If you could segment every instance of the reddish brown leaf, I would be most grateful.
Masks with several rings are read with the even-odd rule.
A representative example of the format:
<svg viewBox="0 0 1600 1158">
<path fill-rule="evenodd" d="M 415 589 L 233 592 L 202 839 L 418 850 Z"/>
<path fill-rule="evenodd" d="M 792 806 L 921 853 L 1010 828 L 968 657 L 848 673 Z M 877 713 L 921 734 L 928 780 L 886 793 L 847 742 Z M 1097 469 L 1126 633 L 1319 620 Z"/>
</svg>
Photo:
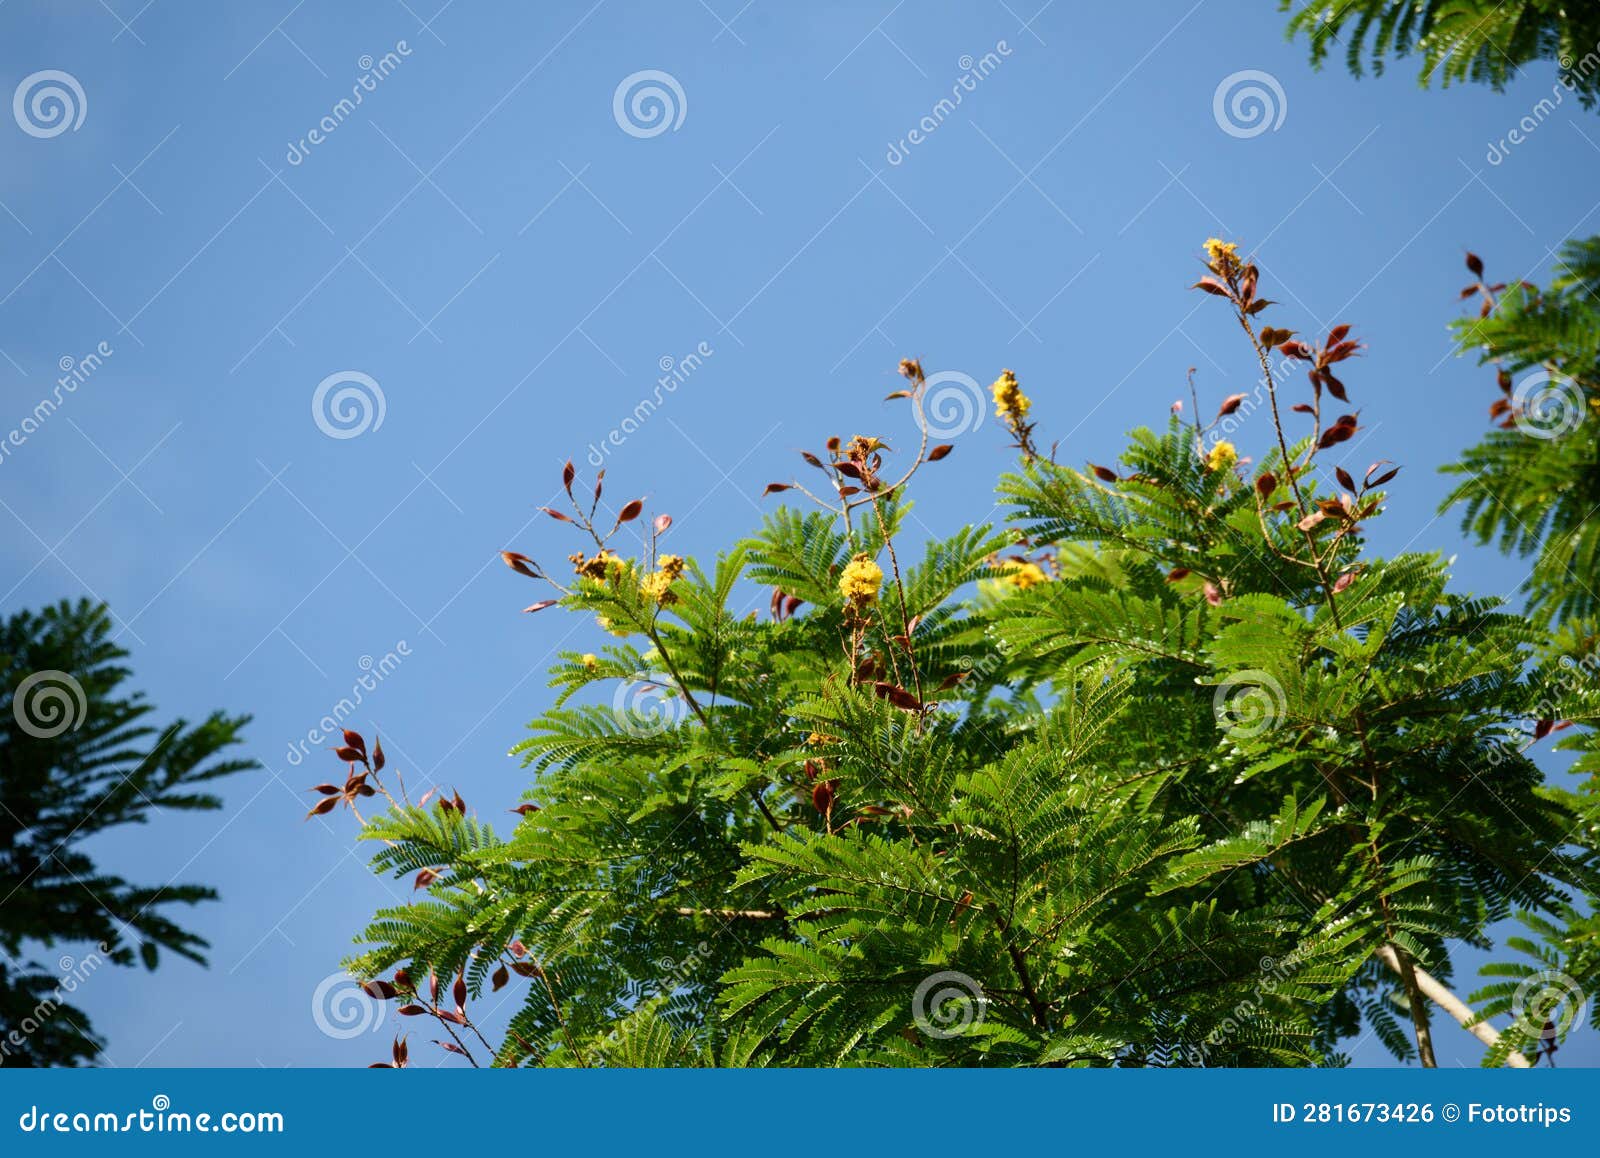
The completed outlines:
<svg viewBox="0 0 1600 1158">
<path fill-rule="evenodd" d="M 563 469 L 562 478 L 563 486 L 570 498 L 572 495 L 572 485 L 575 479 L 576 472 L 573 462 L 569 459 L 565 464 Z"/>
<path fill-rule="evenodd" d="M 1240 406 L 1247 396 L 1245 393 L 1238 393 L 1227 396 L 1219 408 L 1217 417 L 1225 416 L 1233 413 L 1238 410 Z"/>
<path fill-rule="evenodd" d="M 340 803 L 341 797 L 337 796 L 328 796 L 317 803 L 306 815 L 307 820 L 313 816 L 326 814 L 330 812 Z"/>
<path fill-rule="evenodd" d="M 465 1050 L 454 1042 L 449 1042 L 436 1039 L 432 1039 L 434 1043 L 440 1046 L 447 1051 L 464 1056 L 469 1056 Z"/>
<path fill-rule="evenodd" d="M 1104 482 L 1114 482 L 1119 481 L 1115 472 L 1108 468 L 1091 463 L 1089 463 L 1090 469 L 1098 479 Z"/>
<path fill-rule="evenodd" d="M 526 946 L 519 939 L 515 939 L 508 943 L 507 947 L 514 957 L 519 959 L 526 955 L 527 951 Z"/>
<path fill-rule="evenodd" d="M 1270 496 L 1277 487 L 1277 478 L 1271 471 L 1264 472 L 1256 479 L 1255 486 L 1258 493 L 1263 499 Z"/>
<path fill-rule="evenodd" d="M 404 1016 L 416 1016 L 428 1013 L 427 1007 L 414 1003 L 400 1006 L 396 1009 L 397 1014 Z"/>
<path fill-rule="evenodd" d="M 830 780 L 817 783 L 812 792 L 812 802 L 817 811 L 825 814 L 830 812 L 836 798 L 837 781 Z"/>
<path fill-rule="evenodd" d="M 534 602 L 521 610 L 525 613 L 531 613 L 541 611 L 550 607 L 556 604 L 559 601 L 555 599 L 549 599 Z"/>
<path fill-rule="evenodd" d="M 568 516 L 561 512 L 549 507 L 539 507 L 538 509 L 545 513 L 554 519 L 561 522 L 568 523 L 572 521 Z"/>
<path fill-rule="evenodd" d="M 1352 476 L 1342 467 L 1335 467 L 1335 473 L 1336 477 L 1342 486 L 1349 490 L 1353 491 L 1357 489 Z"/>
<path fill-rule="evenodd" d="M 1356 574 L 1353 570 L 1340 575 L 1331 588 L 1335 594 L 1344 591 L 1355 581 Z"/>
<path fill-rule="evenodd" d="M 366 748 L 363 737 L 358 733 L 348 729 L 343 731 L 343 737 L 344 745 L 357 750 L 364 759 Z"/>
<path fill-rule="evenodd" d="M 1483 276 L 1484 268 L 1482 261 L 1478 256 L 1470 251 L 1466 252 L 1466 265 L 1471 273 L 1480 278 Z"/>
<path fill-rule="evenodd" d="M 417 873 L 414 883 L 414 891 L 430 886 L 440 875 L 439 871 L 431 868 L 424 868 Z"/>
<path fill-rule="evenodd" d="M 525 816 L 530 812 L 537 812 L 541 810 L 538 805 L 531 803 L 525 803 L 508 810 L 513 813 Z"/>
<path fill-rule="evenodd" d="M 342 747 L 333 749 L 340 760 L 351 763 L 363 761 L 364 757 L 363 753 L 354 748 L 348 747 Z"/>
<path fill-rule="evenodd" d="M 463 970 L 457 977 L 452 989 L 452 996 L 458 1010 L 464 1010 L 467 999 L 467 986 Z"/>
<path fill-rule="evenodd" d="M 528 556 L 519 552 L 503 550 L 501 556 L 506 565 L 518 573 L 531 578 L 539 578 L 540 574 L 534 561 Z"/>
<path fill-rule="evenodd" d="M 952 444 L 942 444 L 934 447 L 929 451 L 926 461 L 931 463 L 939 461 L 946 457 L 954 448 Z"/>
<path fill-rule="evenodd" d="M 1189 568 L 1181 567 L 1175 567 L 1166 575 L 1166 582 L 1177 582 L 1188 576 L 1191 572 Z"/>
<path fill-rule="evenodd" d="M 325 783 L 313 787 L 309 791 L 321 793 L 325 795 L 337 795 L 341 793 L 342 789 L 334 785 Z"/>
<path fill-rule="evenodd" d="M 491 980 L 492 991 L 496 992 L 505 986 L 509 980 L 509 972 L 506 966 L 502 964 L 492 973 Z"/>
<path fill-rule="evenodd" d="M 791 488 L 790 484 L 774 483 L 768 484 L 762 493 L 762 497 L 772 494 L 784 492 Z"/>
<path fill-rule="evenodd" d="M 895 706 L 910 711 L 921 711 L 923 707 L 922 703 L 915 695 L 903 688 L 885 681 L 879 681 L 874 684 L 874 690 L 879 697 L 886 699 Z"/>
<path fill-rule="evenodd" d="M 1205 277 L 1197 281 L 1192 288 L 1201 289 L 1210 294 L 1217 296 L 1230 297 L 1231 293 L 1222 283 L 1211 277 Z"/>
<path fill-rule="evenodd" d="M 614 529 L 637 518 L 642 512 L 644 504 L 644 499 L 636 499 L 628 502 L 624 505 L 618 515 Z"/>
<path fill-rule="evenodd" d="M 398 994 L 394 985 L 387 981 L 378 979 L 365 982 L 361 987 L 363 991 L 368 996 L 377 1000 L 391 1000 Z"/>
</svg>

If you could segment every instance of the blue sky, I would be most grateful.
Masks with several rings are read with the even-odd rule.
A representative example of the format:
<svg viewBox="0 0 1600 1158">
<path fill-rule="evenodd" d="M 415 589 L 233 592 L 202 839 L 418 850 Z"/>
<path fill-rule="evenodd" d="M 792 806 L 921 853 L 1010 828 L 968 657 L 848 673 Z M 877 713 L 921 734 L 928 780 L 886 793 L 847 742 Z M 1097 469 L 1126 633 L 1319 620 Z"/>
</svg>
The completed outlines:
<svg viewBox="0 0 1600 1158">
<path fill-rule="evenodd" d="M 318 1031 L 310 1002 L 373 910 L 410 890 L 368 874 L 347 816 L 303 823 L 305 792 L 334 762 L 292 765 L 288 752 L 386 654 L 401 659 L 359 710 L 413 784 L 453 785 L 486 816 L 515 803 L 525 779 L 506 752 L 549 698 L 541 673 L 556 648 L 595 645 L 586 621 L 519 614 L 532 589 L 497 561 L 502 547 L 554 559 L 571 546 L 535 508 L 553 497 L 563 459 L 584 460 L 686 354 L 711 352 L 607 458 L 609 487 L 675 516 L 674 549 L 706 555 L 757 522 L 759 490 L 830 433 L 906 437 L 907 414 L 882 403 L 902 355 L 985 382 L 1014 368 L 1065 459 L 1111 461 L 1131 425 L 1163 422 L 1192 365 L 1204 406 L 1254 383 L 1249 353 L 1223 311 L 1188 289 L 1206 236 L 1234 237 L 1257 252 L 1280 324 L 1312 332 L 1348 320 L 1371 348 L 1346 378 L 1367 427 L 1348 459 L 1406 464 L 1374 546 L 1464 550 L 1435 469 L 1483 431 L 1492 378 L 1453 353 L 1447 332 L 1469 245 L 1499 278 L 1543 278 L 1562 239 L 1599 230 L 1600 121 L 1569 98 L 1496 165 L 1486 155 L 1555 83 L 1552 68 L 1532 69 L 1508 91 L 1419 92 L 1408 64 L 1377 80 L 1310 71 L 1272 4 L 1209 0 L 1124 6 L 1053 3 L 703 2 L 245 4 L 0 2 L 0 97 L 43 69 L 70 73 L 83 95 L 76 129 L 0 120 L 0 433 L 12 430 L 55 386 L 65 360 L 110 350 L 50 418 L 0 458 L 0 605 L 5 611 L 87 593 L 110 602 L 140 680 L 165 712 L 252 711 L 251 750 L 266 770 L 228 783 L 223 814 L 171 817 L 100 842 L 104 860 L 140 879 L 212 882 L 225 898 L 186 916 L 212 943 L 212 966 L 101 973 L 80 994 L 118 1065 L 351 1065 L 378 1058 L 393 1026 L 341 1041 Z M 922 486 L 917 513 L 929 534 L 988 517 L 1006 440 L 989 417 Z M 1224 79 L 1249 69 L 1269 74 L 1272 128 L 1218 119 L 1213 98 Z M 645 69 L 671 76 L 672 126 L 614 112 L 619 84 Z M 1488 551 L 1465 548 L 1457 572 L 1462 588 L 1511 594 L 1526 568 Z M 382 405 L 358 435 L 312 400 L 328 378 Z M 1477 1062 L 1462 1033 L 1440 1024 L 1442 1061 Z M 1261 454 L 1266 428 L 1245 428 L 1240 451 Z M 1600 1057 L 1578 1033 L 1563 1060 Z M 960 106 L 934 113 L 966 75 Z"/>
</svg>

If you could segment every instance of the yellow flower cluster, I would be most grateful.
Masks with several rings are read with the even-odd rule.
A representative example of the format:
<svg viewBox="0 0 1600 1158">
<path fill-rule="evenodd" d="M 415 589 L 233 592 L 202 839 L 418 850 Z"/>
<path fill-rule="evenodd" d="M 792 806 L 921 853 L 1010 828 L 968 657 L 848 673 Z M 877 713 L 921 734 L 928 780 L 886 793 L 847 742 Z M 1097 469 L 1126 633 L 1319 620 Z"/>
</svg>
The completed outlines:
<svg viewBox="0 0 1600 1158">
<path fill-rule="evenodd" d="M 1236 243 L 1224 242 L 1216 238 L 1209 238 L 1203 246 L 1211 264 L 1220 272 L 1225 273 L 1237 267 L 1239 263 Z"/>
<path fill-rule="evenodd" d="M 684 560 L 678 556 L 670 554 L 662 554 L 658 560 L 658 570 L 646 576 L 641 582 L 641 591 L 660 606 L 664 606 L 677 602 L 677 597 L 671 590 L 671 585 L 683 575 L 685 566 Z"/>
<path fill-rule="evenodd" d="M 1029 561 L 1010 565 L 1003 577 L 1004 581 L 1018 590 L 1025 590 L 1048 581 L 1048 574 L 1036 563 Z"/>
<path fill-rule="evenodd" d="M 600 582 L 620 577 L 627 568 L 627 563 L 607 549 L 602 549 L 596 555 L 586 558 L 582 553 L 575 553 L 569 556 L 569 560 L 573 563 L 575 572 L 578 576 Z"/>
<path fill-rule="evenodd" d="M 1021 389 L 1016 376 L 1007 368 L 992 385 L 991 390 L 996 407 L 996 416 L 1006 421 L 1009 426 L 1014 429 L 1023 424 L 1031 407 L 1031 401 Z"/>
<path fill-rule="evenodd" d="M 859 610 L 876 604 L 883 580 L 883 570 L 865 553 L 857 553 L 843 570 L 838 585 L 841 593 L 852 607 Z"/>
<path fill-rule="evenodd" d="M 1237 449 L 1231 442 L 1224 440 L 1219 440 L 1212 448 L 1205 460 L 1206 468 L 1212 471 L 1230 470 L 1238 461 L 1238 454 Z"/>
</svg>

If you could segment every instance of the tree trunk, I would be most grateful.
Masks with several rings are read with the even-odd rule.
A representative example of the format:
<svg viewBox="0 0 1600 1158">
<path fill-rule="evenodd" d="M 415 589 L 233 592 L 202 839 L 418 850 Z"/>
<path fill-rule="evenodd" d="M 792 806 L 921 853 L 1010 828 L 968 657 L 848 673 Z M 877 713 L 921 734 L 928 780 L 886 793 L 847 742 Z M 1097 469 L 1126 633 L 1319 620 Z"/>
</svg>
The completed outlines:
<svg viewBox="0 0 1600 1158">
<path fill-rule="evenodd" d="M 1385 944 L 1377 950 L 1378 957 L 1404 980 L 1414 984 L 1416 990 L 1439 1006 L 1488 1047 L 1492 1047 L 1499 1042 L 1500 1034 L 1492 1025 L 1482 1021 L 1474 1022 L 1475 1012 L 1435 978 L 1400 954 L 1393 945 Z M 1529 1062 L 1521 1052 L 1513 1050 L 1507 1055 L 1506 1063 L 1513 1068 L 1529 1068 Z M 1426 1038 L 1426 1011 L 1413 1009 L 1413 1016 L 1422 1018 L 1419 1024 L 1419 1047 Z M 1431 1058 L 1431 1042 L 1426 1053 Z"/>
</svg>

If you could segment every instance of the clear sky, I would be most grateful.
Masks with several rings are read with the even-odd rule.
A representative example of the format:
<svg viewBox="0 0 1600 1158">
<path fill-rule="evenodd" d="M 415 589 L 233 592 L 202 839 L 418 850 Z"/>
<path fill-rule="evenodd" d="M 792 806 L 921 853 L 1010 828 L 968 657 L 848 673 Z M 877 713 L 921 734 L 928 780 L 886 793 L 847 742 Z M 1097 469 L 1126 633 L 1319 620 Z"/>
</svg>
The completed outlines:
<svg viewBox="0 0 1600 1158">
<path fill-rule="evenodd" d="M 397 658 L 356 716 L 415 785 L 451 785 L 488 817 L 515 803 L 526 778 L 506 752 L 550 696 L 541 674 L 556 647 L 594 647 L 596 631 L 577 617 L 519 615 L 533 588 L 498 563 L 502 547 L 559 559 L 570 541 L 534 508 L 554 496 L 563 459 L 587 459 L 686 354 L 711 351 L 644 422 L 604 449 L 612 493 L 674 514 L 673 549 L 706 555 L 756 524 L 760 490 L 831 433 L 906 438 L 907 413 L 883 403 L 902 355 L 985 382 L 1014 368 L 1065 459 L 1111 461 L 1132 425 L 1163 422 L 1192 365 L 1205 406 L 1254 383 L 1250 356 L 1223 310 L 1189 289 L 1206 236 L 1234 237 L 1258 254 L 1279 325 L 1312 332 L 1346 320 L 1371 347 L 1345 378 L 1367 428 L 1348 460 L 1405 463 L 1374 546 L 1460 551 L 1460 587 L 1512 594 L 1526 568 L 1461 542 L 1434 469 L 1483 432 L 1492 376 L 1453 354 L 1447 332 L 1469 245 L 1499 278 L 1544 277 L 1563 238 L 1599 231 L 1600 120 L 1568 98 L 1496 164 L 1487 154 L 1554 84 L 1553 66 L 1531 70 L 1508 91 L 1419 92 L 1408 62 L 1378 80 L 1311 71 L 1268 0 L 1119 4 L 729 0 L 507 4 L 403 0 L 354 4 L 0 0 L 0 99 L 44 69 L 70 74 L 81 124 L 0 115 L 0 434 L 17 427 L 69 366 L 109 349 L 52 416 L 0 459 L 0 609 L 92 594 L 112 605 L 138 677 L 165 713 L 254 712 L 250 747 L 265 771 L 226 783 L 224 813 L 167 817 L 99 843 L 100 856 L 140 881 L 207 881 L 224 899 L 182 916 L 212 941 L 212 966 L 106 971 L 79 992 L 118 1065 L 356 1065 L 380 1058 L 393 1025 L 342 1041 L 318 1029 L 312 1001 L 372 912 L 411 890 L 370 876 L 346 815 L 303 823 L 307 786 L 339 770 L 329 753 L 297 766 L 289 752 L 373 665 Z M 917 514 L 932 534 L 988 516 L 1006 439 L 989 417 L 922 486 Z M 1264 131 L 1213 100 L 1225 79 L 1251 69 L 1272 106 Z M 618 86 L 646 69 L 669 74 L 670 126 Z M 1437 1025 L 1444 1064 L 1477 1063 L 1465 1033 Z M 1600 1059 L 1587 1029 L 1561 1059 Z M 1241 453 L 1261 454 L 1268 430 L 1241 431 Z M 335 413 L 347 389 L 377 406 Z M 1386 1061 L 1370 1039 L 1357 1060 Z"/>
</svg>

